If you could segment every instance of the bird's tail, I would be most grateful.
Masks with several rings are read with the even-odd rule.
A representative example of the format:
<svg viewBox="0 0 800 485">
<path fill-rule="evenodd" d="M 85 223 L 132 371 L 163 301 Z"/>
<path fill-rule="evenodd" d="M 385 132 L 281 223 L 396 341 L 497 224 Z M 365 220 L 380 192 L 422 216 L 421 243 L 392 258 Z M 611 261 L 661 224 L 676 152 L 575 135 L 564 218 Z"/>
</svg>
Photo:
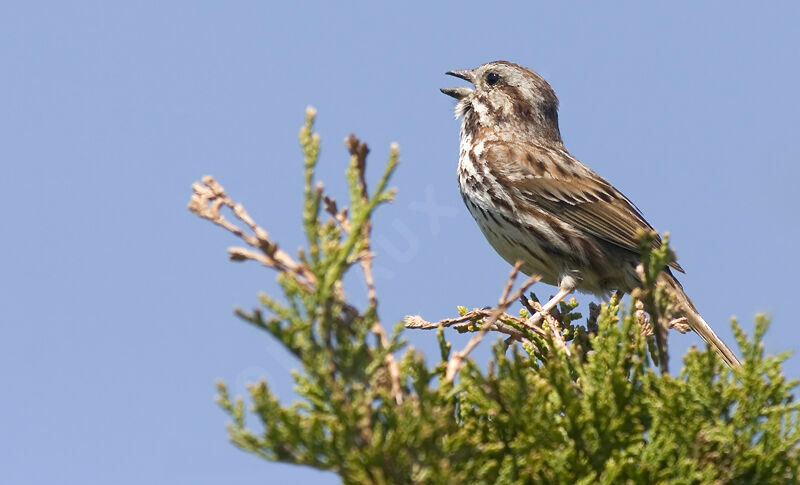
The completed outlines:
<svg viewBox="0 0 800 485">
<path fill-rule="evenodd" d="M 741 363 L 734 353 L 717 335 L 701 316 L 692 302 L 683 289 L 680 283 L 670 273 L 663 273 L 667 284 L 676 294 L 680 315 L 686 318 L 691 329 L 701 336 L 704 341 L 716 351 L 729 367 L 734 368 L 740 367 Z"/>
</svg>

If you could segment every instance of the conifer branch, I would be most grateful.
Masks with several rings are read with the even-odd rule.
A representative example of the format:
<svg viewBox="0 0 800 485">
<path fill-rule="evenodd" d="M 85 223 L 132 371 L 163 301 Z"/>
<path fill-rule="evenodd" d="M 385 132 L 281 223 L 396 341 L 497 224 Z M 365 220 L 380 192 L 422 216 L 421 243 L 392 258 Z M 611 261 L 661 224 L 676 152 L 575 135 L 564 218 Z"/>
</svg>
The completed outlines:
<svg viewBox="0 0 800 485">
<path fill-rule="evenodd" d="M 282 296 L 259 295 L 260 306 L 251 311 L 236 310 L 237 316 L 274 337 L 296 360 L 299 370 L 293 373 L 297 402 L 288 405 L 278 398 L 263 379 L 247 387 L 248 399 L 231 395 L 223 381 L 217 384 L 217 403 L 231 418 L 228 428 L 231 443 L 263 459 L 309 466 L 338 473 L 343 483 L 612 483 L 794 483 L 800 475 L 800 408 L 794 395 L 798 381 L 785 378 L 780 367 L 789 354 L 765 355 L 763 339 L 769 321 L 757 315 L 753 336 L 748 336 L 735 320 L 731 323 L 745 363 L 734 373 L 711 351 L 689 350 L 679 376 L 656 373 L 656 366 L 666 363 L 666 329 L 687 330 L 684 320 L 672 319 L 672 294 L 657 281 L 673 255 L 664 237 L 662 246 L 642 249 L 641 288 L 634 290 L 632 304 L 627 310 L 617 293 L 601 305 L 589 304 L 588 318 L 582 323 L 574 298 L 543 313 L 535 295 L 525 293 L 537 278 L 532 277 L 511 293 L 520 267 L 516 265 L 506 282 L 496 307 L 470 310 L 459 306 L 459 316 L 432 323 L 411 315 L 403 320 L 405 328 L 436 329 L 441 361 L 432 365 L 401 339 L 400 328 L 388 336 L 378 317 L 379 300 L 373 273 L 372 218 L 375 208 L 394 196 L 387 183 L 398 161 L 398 148 L 393 144 L 385 170 L 371 191 L 367 187 L 367 146 L 351 135 L 346 142 L 351 161 L 346 173 L 350 198 L 348 207 L 340 207 L 314 177 L 319 158 L 320 138 L 313 130 L 315 111 L 309 107 L 299 140 L 303 151 L 302 188 L 304 196 L 301 222 L 306 234 L 306 247 L 290 257 L 211 176 L 194 185 L 189 210 L 240 237 L 245 246 L 228 249 L 232 261 L 253 260 L 276 270 Z M 366 283 L 366 308 L 360 310 L 346 300 L 345 272 L 358 265 Z M 494 344 L 487 370 L 470 356 L 490 330 L 510 337 Z M 452 352 L 443 328 L 475 333 L 461 351 Z M 524 306 L 517 317 L 506 312 L 517 299 Z"/>
<path fill-rule="evenodd" d="M 307 266 L 298 262 L 287 253 L 279 248 L 266 231 L 255 223 L 241 204 L 236 203 L 228 197 L 223 187 L 211 176 L 204 176 L 201 183 L 196 183 L 192 185 L 193 193 L 187 208 L 200 217 L 208 220 L 224 228 L 243 240 L 247 244 L 260 252 L 238 247 L 229 248 L 229 256 L 233 261 L 253 260 L 284 273 L 290 273 L 304 290 L 311 292 L 316 284 L 316 277 Z M 231 209 L 236 218 L 243 222 L 251 230 L 250 234 L 226 218 L 221 212 L 221 207 L 227 207 Z"/>
<path fill-rule="evenodd" d="M 491 312 L 487 320 L 482 324 L 481 328 L 477 334 L 473 336 L 462 350 L 454 353 L 447 363 L 445 378 L 445 382 L 452 382 L 466 357 L 480 342 L 491 328 L 501 314 L 503 314 L 510 304 L 517 300 L 532 285 L 541 278 L 536 275 L 530 276 L 512 296 L 508 297 L 515 280 L 523 262 L 519 261 L 513 267 L 504 287 L 497 306 Z"/>
</svg>

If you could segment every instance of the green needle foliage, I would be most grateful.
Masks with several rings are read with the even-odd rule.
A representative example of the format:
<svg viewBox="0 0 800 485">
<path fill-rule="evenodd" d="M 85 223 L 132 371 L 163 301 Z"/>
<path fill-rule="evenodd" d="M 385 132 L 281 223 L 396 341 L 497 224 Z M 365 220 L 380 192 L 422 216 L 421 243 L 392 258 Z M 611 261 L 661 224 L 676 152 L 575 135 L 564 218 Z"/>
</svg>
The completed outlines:
<svg viewBox="0 0 800 485">
<path fill-rule="evenodd" d="M 728 483 L 783 484 L 800 482 L 800 422 L 792 393 L 799 381 L 785 379 L 780 366 L 789 354 L 765 356 L 762 339 L 769 321 L 758 315 L 752 338 L 733 320 L 732 324 L 745 365 L 732 371 L 710 350 L 689 350 L 678 375 L 660 374 L 655 363 L 662 354 L 654 344 L 653 328 L 668 328 L 671 295 L 657 284 L 657 275 L 673 256 L 665 241 L 661 249 L 643 251 L 644 286 L 635 293 L 643 304 L 626 309 L 617 296 L 590 311 L 588 320 L 575 312 L 576 302 L 563 303 L 540 328 L 524 323 L 533 310 L 529 299 L 519 318 L 505 313 L 509 301 L 490 312 L 459 308 L 459 318 L 439 324 L 440 361 L 430 364 L 401 339 L 402 323 L 388 336 L 379 322 L 371 272 L 370 225 L 375 208 L 393 197 L 386 185 L 399 160 L 395 146 L 373 192 L 368 191 L 365 174 L 367 147 L 352 136 L 346 142 L 351 157 L 347 175 L 350 207 L 341 210 L 313 179 L 319 153 L 319 138 L 312 130 L 314 112 L 310 108 L 299 136 L 304 155 L 304 202 L 302 220 L 309 245 L 294 258 L 282 250 L 210 176 L 195 185 L 190 210 L 237 234 L 250 247 L 229 249 L 232 260 L 254 260 L 277 270 L 283 296 L 260 295 L 260 308 L 237 315 L 278 340 L 297 360 L 295 404 L 280 403 L 264 380 L 249 386 L 249 399 L 231 397 L 225 383 L 218 383 L 218 402 L 232 418 L 229 429 L 232 444 L 268 460 L 305 465 L 337 473 L 346 484 L 632 483 Z M 443 327 L 456 321 L 459 331 L 498 330 L 509 338 L 495 342 L 488 370 L 450 348 Z M 346 271 L 362 270 L 368 289 L 368 305 L 363 311 L 348 302 L 342 281 Z M 248 230 L 242 229 L 220 213 L 227 206 Z M 447 378 L 448 364 L 459 371 L 454 379 Z M 559 344 L 552 331 L 564 336 Z"/>
</svg>

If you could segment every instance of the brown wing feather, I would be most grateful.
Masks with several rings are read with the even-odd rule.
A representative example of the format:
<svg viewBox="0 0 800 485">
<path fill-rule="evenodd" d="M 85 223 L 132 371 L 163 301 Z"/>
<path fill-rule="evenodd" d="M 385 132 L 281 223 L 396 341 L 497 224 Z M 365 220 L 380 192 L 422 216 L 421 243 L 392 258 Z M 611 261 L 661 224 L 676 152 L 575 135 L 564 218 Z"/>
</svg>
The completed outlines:
<svg viewBox="0 0 800 485">
<path fill-rule="evenodd" d="M 571 224 L 602 240 L 638 254 L 637 231 L 653 229 L 633 203 L 605 180 L 565 151 L 530 144 L 502 142 L 486 144 L 484 155 L 494 175 L 502 179 L 504 185 L 514 187 L 518 190 L 519 196 L 540 207 L 564 222 Z M 674 262 L 671 267 L 683 273 L 681 266 Z M 652 246 L 659 247 L 661 241 L 658 237 Z"/>
</svg>

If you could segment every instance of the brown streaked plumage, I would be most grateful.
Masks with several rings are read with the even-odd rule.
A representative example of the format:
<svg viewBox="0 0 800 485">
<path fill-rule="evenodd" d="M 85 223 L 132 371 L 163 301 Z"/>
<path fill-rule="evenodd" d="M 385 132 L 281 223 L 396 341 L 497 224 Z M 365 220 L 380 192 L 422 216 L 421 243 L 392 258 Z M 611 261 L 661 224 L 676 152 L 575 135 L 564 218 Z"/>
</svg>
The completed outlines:
<svg viewBox="0 0 800 485">
<path fill-rule="evenodd" d="M 475 88 L 445 88 L 442 92 L 457 99 L 456 117 L 462 117 L 458 181 L 463 200 L 491 245 L 510 264 L 523 260 L 522 271 L 528 274 L 539 274 L 544 282 L 558 286 L 560 291 L 544 308 L 551 308 L 567 295 L 576 290 L 602 295 L 614 290 L 628 292 L 641 284 L 635 269 L 639 261 L 637 232 L 653 229 L 632 202 L 607 181 L 569 154 L 562 142 L 558 122 L 558 100 L 551 86 L 535 72 L 508 61 L 495 61 L 470 70 L 452 71 L 446 73 L 474 83 Z M 716 350 L 731 367 L 740 365 L 735 355 L 719 338 L 701 317 L 673 274 L 667 268 L 662 278 L 677 294 L 681 311 L 695 331 Z M 672 269 L 683 272 L 678 263 L 672 263 Z"/>
</svg>

